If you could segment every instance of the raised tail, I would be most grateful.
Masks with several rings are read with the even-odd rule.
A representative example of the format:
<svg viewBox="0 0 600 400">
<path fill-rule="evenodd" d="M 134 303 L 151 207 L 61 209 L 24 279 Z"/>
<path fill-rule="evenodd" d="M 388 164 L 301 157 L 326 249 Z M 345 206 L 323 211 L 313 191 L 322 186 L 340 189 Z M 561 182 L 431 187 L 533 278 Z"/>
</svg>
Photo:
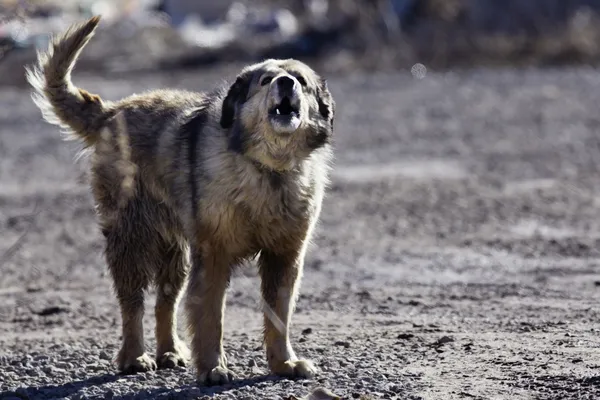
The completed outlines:
<svg viewBox="0 0 600 400">
<path fill-rule="evenodd" d="M 86 22 L 72 25 L 67 31 L 57 36 L 53 37 L 48 48 L 45 52 L 38 52 L 37 64 L 31 68 L 26 68 L 26 76 L 29 83 L 34 88 L 33 99 L 42 112 L 44 119 L 48 122 L 66 129 L 70 139 L 82 138 L 86 147 L 93 146 L 100 137 L 100 130 L 108 115 L 105 105 L 99 96 L 91 94 L 84 90 L 74 86 L 71 80 L 71 72 L 82 49 L 88 43 L 100 21 L 100 16 L 94 16 Z"/>
</svg>

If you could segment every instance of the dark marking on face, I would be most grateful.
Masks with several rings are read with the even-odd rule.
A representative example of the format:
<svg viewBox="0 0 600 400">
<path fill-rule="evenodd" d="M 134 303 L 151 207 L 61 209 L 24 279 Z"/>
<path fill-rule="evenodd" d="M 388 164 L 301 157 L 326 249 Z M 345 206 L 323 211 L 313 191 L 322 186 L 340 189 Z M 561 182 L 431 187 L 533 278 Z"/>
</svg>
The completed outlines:
<svg viewBox="0 0 600 400">
<path fill-rule="evenodd" d="M 247 72 L 246 73 L 239 75 L 229 89 L 226 96 L 223 101 L 221 112 L 220 124 L 222 128 L 228 129 L 232 127 L 235 119 L 235 115 L 239 106 L 245 102 L 247 98 L 253 77 L 253 73 Z"/>
<path fill-rule="evenodd" d="M 319 111 L 322 117 L 328 120 L 333 129 L 333 123 L 335 111 L 335 103 L 331 94 L 328 88 L 327 82 L 325 79 L 321 78 L 319 82 L 317 92 L 317 96 Z"/>
</svg>

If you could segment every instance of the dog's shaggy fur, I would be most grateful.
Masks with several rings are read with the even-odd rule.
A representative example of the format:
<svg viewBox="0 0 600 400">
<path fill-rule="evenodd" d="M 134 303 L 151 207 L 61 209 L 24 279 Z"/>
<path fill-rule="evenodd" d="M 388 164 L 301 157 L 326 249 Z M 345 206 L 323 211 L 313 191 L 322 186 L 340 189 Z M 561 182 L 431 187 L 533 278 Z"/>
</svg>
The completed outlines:
<svg viewBox="0 0 600 400">
<path fill-rule="evenodd" d="M 257 256 L 265 307 L 264 334 L 268 363 L 272 372 L 283 376 L 312 377 L 316 369 L 310 361 L 298 359 L 290 343 L 289 325 L 298 291 L 307 245 L 320 212 L 329 169 L 335 105 L 325 81 L 306 65 L 294 60 L 269 60 L 244 68 L 231 87 L 204 93 L 173 90 L 160 90 L 131 96 L 116 102 L 108 102 L 73 85 L 70 76 L 78 55 L 92 36 L 100 18 L 94 17 L 53 39 L 48 51 L 39 55 L 38 65 L 27 71 L 28 80 L 35 90 L 34 99 L 47 121 L 65 128 L 69 137 L 81 140 L 91 154 L 92 188 L 100 226 L 106 240 L 106 258 L 122 314 L 122 346 L 117 358 L 119 369 L 128 373 L 185 364 L 189 357 L 187 348 L 178 337 L 176 329 L 176 309 L 183 286 L 188 280 L 185 306 L 193 357 L 199 380 L 208 384 L 226 383 L 232 379 L 222 345 L 225 295 L 233 265 Z M 156 362 L 145 353 L 142 322 L 144 310 L 144 293 L 151 282 L 157 286 L 156 315 Z M 130 192 L 123 189 L 128 178 Z"/>
</svg>

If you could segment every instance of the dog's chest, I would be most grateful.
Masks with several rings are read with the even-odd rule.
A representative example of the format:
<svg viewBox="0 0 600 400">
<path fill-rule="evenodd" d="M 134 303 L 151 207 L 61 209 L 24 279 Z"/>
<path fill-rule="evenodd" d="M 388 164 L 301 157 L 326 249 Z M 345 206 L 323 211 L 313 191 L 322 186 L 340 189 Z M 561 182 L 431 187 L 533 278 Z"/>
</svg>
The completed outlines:
<svg viewBox="0 0 600 400">
<path fill-rule="evenodd" d="M 226 184 L 227 190 L 220 190 L 214 195 L 205 211 L 203 220 L 213 233 L 213 238 L 217 240 L 230 251 L 242 254 L 256 251 L 262 248 L 271 248 L 301 234 L 307 226 L 312 205 L 311 203 L 312 195 L 309 185 L 301 178 L 293 179 L 276 175 L 264 175 L 258 176 L 252 175 L 239 178 L 236 183 Z"/>
</svg>

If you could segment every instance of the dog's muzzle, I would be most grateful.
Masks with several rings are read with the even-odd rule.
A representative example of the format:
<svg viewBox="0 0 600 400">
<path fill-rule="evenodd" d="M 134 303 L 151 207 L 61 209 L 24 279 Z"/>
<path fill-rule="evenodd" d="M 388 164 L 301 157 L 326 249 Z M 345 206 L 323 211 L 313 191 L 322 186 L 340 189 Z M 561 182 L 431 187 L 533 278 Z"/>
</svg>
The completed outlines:
<svg viewBox="0 0 600 400">
<path fill-rule="evenodd" d="M 282 76 L 273 81 L 271 88 L 271 94 L 269 102 L 269 118 L 274 129 L 282 133 L 289 133 L 294 131 L 300 126 L 300 84 L 295 78 L 287 76 Z"/>
</svg>

